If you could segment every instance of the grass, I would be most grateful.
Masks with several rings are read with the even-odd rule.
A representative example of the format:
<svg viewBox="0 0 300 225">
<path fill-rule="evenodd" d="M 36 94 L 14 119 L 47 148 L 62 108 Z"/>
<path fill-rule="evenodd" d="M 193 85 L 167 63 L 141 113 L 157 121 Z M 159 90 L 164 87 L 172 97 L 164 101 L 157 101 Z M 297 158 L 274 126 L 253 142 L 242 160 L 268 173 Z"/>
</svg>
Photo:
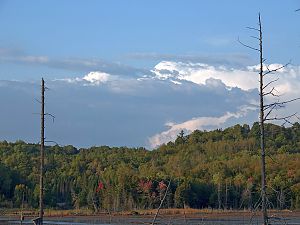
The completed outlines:
<svg viewBox="0 0 300 225">
<path fill-rule="evenodd" d="M 251 211 L 247 210 L 229 210 L 207 209 L 195 209 L 191 208 L 181 209 L 174 208 L 170 209 L 161 209 L 160 212 L 161 215 L 182 215 L 186 214 L 190 217 L 199 216 L 210 218 L 211 217 L 222 217 L 243 216 L 252 215 Z M 105 210 L 96 213 L 92 210 L 83 208 L 83 209 L 60 210 L 54 209 L 45 209 L 44 212 L 45 217 L 63 217 L 72 216 L 70 217 L 77 216 L 105 216 L 108 214 Z M 136 210 L 116 212 L 112 212 L 112 216 L 130 216 L 135 215 L 148 216 L 156 214 L 156 209 L 150 209 L 148 210 Z M 20 217 L 21 209 L 0 209 L 0 216 Z M 300 211 L 280 210 L 269 210 L 269 215 L 276 214 L 280 214 L 298 216 L 300 217 Z M 23 215 L 27 217 L 38 217 L 38 209 L 28 209 L 23 211 Z M 256 213 L 259 214 L 259 212 Z"/>
</svg>

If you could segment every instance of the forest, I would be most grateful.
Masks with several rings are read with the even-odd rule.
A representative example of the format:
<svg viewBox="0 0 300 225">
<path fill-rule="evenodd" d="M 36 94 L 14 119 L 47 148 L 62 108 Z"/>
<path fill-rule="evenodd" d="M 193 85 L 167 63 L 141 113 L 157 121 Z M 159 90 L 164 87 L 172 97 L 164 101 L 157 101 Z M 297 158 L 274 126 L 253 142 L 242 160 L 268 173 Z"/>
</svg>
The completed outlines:
<svg viewBox="0 0 300 225">
<path fill-rule="evenodd" d="M 45 146 L 45 165 L 44 200 L 46 208 L 61 209 L 73 209 L 88 208 L 98 212 L 105 210 L 119 211 L 157 208 L 163 196 L 167 190 L 163 208 L 180 208 L 184 207 L 199 208 L 234 209 L 254 209 L 260 197 L 261 179 L 259 145 L 260 136 L 259 123 L 255 123 L 251 126 L 247 125 L 236 125 L 232 127 L 210 131 L 201 131 L 197 130 L 186 136 L 182 131 L 175 141 L 164 144 L 151 151 L 144 148 L 110 147 L 106 146 L 77 149 L 72 146 Z M 266 156 L 268 208 L 280 209 L 300 209 L 300 123 L 295 123 L 289 127 L 285 127 L 272 124 L 266 124 Z M 0 208 L 19 208 L 23 201 L 25 208 L 37 208 L 39 203 L 39 145 L 17 141 L 13 144 L 3 140 L 0 144 Z"/>
</svg>

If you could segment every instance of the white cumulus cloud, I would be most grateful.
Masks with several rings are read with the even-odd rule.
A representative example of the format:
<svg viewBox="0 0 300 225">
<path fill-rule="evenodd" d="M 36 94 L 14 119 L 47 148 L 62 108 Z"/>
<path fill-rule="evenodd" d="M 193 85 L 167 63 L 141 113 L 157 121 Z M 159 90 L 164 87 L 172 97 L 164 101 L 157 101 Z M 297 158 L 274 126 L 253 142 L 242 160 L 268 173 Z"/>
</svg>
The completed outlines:
<svg viewBox="0 0 300 225">
<path fill-rule="evenodd" d="M 242 68 L 229 68 L 225 66 L 216 66 L 200 63 L 181 62 L 163 61 L 156 65 L 152 71 L 158 79 L 164 80 L 169 79 L 186 80 L 201 85 L 207 85 L 209 80 L 212 78 L 220 81 L 230 88 L 238 87 L 245 91 L 258 88 L 258 78 L 259 65 L 249 66 Z M 273 73 L 266 76 L 265 83 L 267 83 L 275 78 L 279 77 L 280 79 L 278 82 L 274 83 L 275 88 L 282 94 L 288 94 L 294 92 L 300 93 L 299 89 L 300 79 L 300 66 L 289 66 L 281 68 L 283 64 L 270 64 L 268 65 L 264 64 L 264 71 L 272 70 L 280 68 L 276 73 Z"/>
<path fill-rule="evenodd" d="M 231 87 L 238 87 L 244 90 L 247 90 L 257 88 L 257 72 L 246 68 L 244 69 L 237 69 L 227 68 L 223 66 L 212 66 L 207 64 L 199 63 L 173 62 L 163 61 L 156 65 L 152 71 L 159 79 L 163 79 L 176 78 L 180 80 L 185 80 L 190 81 L 197 84 L 205 85 L 207 80 L 211 78 L 217 79 L 222 81 L 226 86 Z"/>
<path fill-rule="evenodd" d="M 98 85 L 106 83 L 110 80 L 112 80 L 114 76 L 110 75 L 110 74 L 98 71 L 92 71 L 82 77 L 71 78 L 55 79 L 53 80 L 56 81 L 64 81 L 64 82 L 76 84 L 77 83 L 82 83 L 85 85 Z"/>
<path fill-rule="evenodd" d="M 110 75 L 106 73 L 97 71 L 95 72 L 91 72 L 86 75 L 81 79 L 91 83 L 92 84 L 98 85 L 102 83 L 106 83 L 109 79 Z"/>
</svg>

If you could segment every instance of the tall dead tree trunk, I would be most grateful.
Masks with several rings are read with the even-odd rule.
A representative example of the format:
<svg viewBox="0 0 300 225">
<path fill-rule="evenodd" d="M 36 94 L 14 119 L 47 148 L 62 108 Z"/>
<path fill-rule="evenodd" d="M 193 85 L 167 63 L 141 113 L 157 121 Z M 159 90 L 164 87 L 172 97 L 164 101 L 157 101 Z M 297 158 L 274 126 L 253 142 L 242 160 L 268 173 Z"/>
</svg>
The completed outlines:
<svg viewBox="0 0 300 225">
<path fill-rule="evenodd" d="M 41 86 L 41 101 L 38 101 L 41 105 L 40 120 L 41 118 L 40 135 L 40 178 L 39 199 L 39 217 L 33 220 L 33 223 L 37 225 L 41 225 L 43 224 L 44 206 L 44 201 L 43 203 L 44 197 L 44 156 L 45 142 L 52 142 L 56 144 L 58 144 L 54 141 L 46 141 L 45 138 L 45 116 L 49 116 L 52 117 L 54 123 L 55 116 L 49 113 L 45 113 L 45 90 L 49 88 L 45 88 L 45 82 L 43 78 L 42 77 Z"/>
<path fill-rule="evenodd" d="M 41 90 L 41 135 L 40 154 L 40 183 L 39 202 L 39 212 L 40 224 L 43 224 L 43 217 L 44 211 L 43 207 L 44 207 L 43 203 L 43 199 L 44 181 L 43 182 L 44 174 L 44 148 L 45 134 L 44 129 L 45 131 L 45 124 L 44 126 L 45 120 L 45 83 L 43 78 L 42 77 Z"/>
<path fill-rule="evenodd" d="M 266 178 L 265 147 L 265 141 L 264 120 L 264 81 L 263 76 L 264 78 L 263 59 L 263 43 L 261 19 L 260 14 L 259 15 L 259 43 L 260 63 L 260 69 L 259 73 L 260 81 L 260 87 L 259 91 L 260 99 L 260 137 L 261 157 L 261 190 L 262 204 L 262 208 L 263 224 L 266 225 L 268 224 L 268 219 L 266 201 Z"/>
<path fill-rule="evenodd" d="M 255 51 L 259 52 L 259 92 L 260 102 L 259 106 L 260 134 L 260 144 L 261 166 L 261 203 L 262 213 L 263 225 L 269 225 L 269 220 L 267 212 L 267 194 L 266 189 L 267 185 L 266 180 L 266 158 L 265 133 L 265 129 L 264 125 L 266 121 L 284 121 L 283 125 L 287 123 L 292 124 L 289 119 L 295 116 L 297 119 L 296 113 L 286 116 L 278 117 L 276 116 L 272 117 L 272 111 L 283 108 L 289 103 L 300 99 L 300 98 L 296 98 L 289 100 L 283 101 L 279 101 L 279 96 L 275 87 L 271 87 L 279 78 L 271 80 L 265 84 L 264 81 L 265 76 L 285 68 L 288 64 L 283 65 L 278 67 L 274 69 L 270 69 L 267 65 L 263 64 L 266 60 L 263 55 L 263 37 L 261 17 L 259 13 L 258 20 L 258 28 L 246 27 L 251 30 L 258 32 L 258 36 L 250 36 L 259 41 L 259 47 L 254 47 L 245 44 L 238 40 L 242 45 Z M 266 105 L 264 101 L 266 96 L 278 98 L 273 102 Z"/>
</svg>

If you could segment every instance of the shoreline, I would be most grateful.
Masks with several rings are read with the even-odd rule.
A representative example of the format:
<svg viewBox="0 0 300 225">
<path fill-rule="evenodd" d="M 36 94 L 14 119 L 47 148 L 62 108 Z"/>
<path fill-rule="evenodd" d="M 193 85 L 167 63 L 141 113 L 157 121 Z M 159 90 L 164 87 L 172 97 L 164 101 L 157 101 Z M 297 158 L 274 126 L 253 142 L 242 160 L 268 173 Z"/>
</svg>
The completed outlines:
<svg viewBox="0 0 300 225">
<path fill-rule="evenodd" d="M 185 215 L 190 218 L 201 217 L 206 219 L 215 218 L 245 217 L 249 217 L 253 216 L 258 217 L 261 215 L 261 211 L 241 210 L 229 210 L 207 209 L 193 209 L 189 208 L 187 209 L 161 209 L 159 215 L 164 216 L 172 216 L 176 217 Z M 144 217 L 151 217 L 156 214 L 157 209 L 141 210 L 135 210 L 127 211 L 113 212 L 103 211 L 96 213 L 91 210 L 86 209 L 72 210 L 65 210 L 45 209 L 44 214 L 44 218 L 61 217 L 88 217 L 92 218 L 111 217 L 137 217 L 141 216 Z M 275 217 L 300 217 L 300 210 L 269 210 L 268 213 L 270 218 Z M 0 217 L 19 218 L 21 214 L 21 210 L 17 209 L 0 209 Z M 23 216 L 27 218 L 36 218 L 38 215 L 38 210 L 33 209 L 31 210 L 23 210 Z"/>
</svg>

